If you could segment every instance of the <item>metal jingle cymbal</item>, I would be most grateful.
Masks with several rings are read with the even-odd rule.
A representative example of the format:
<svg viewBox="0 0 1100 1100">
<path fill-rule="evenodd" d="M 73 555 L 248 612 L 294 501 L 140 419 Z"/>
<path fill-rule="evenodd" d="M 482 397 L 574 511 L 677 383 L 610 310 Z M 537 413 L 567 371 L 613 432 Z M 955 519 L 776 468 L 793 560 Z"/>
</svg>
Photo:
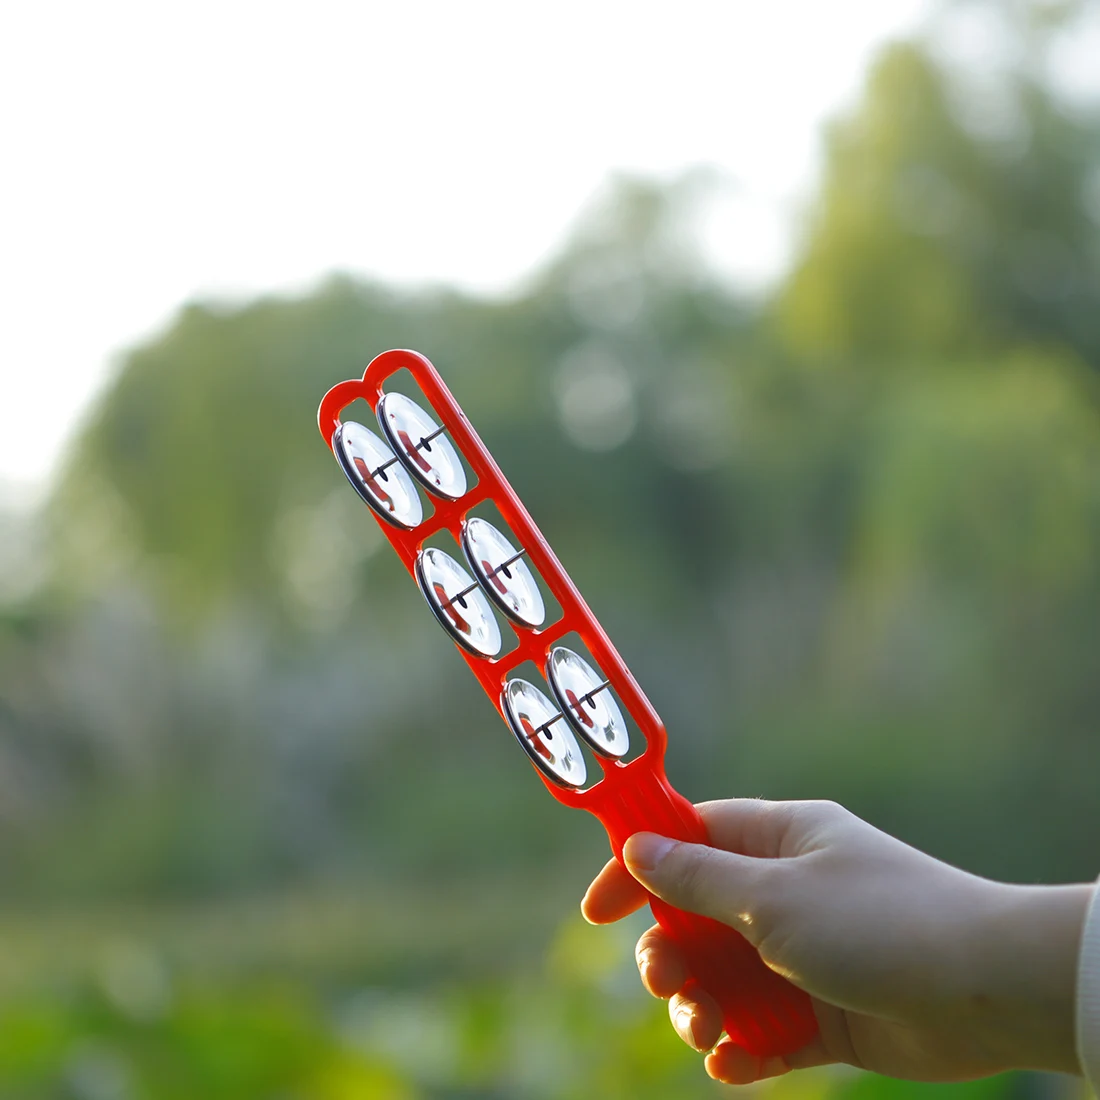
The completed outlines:
<svg viewBox="0 0 1100 1100">
<path fill-rule="evenodd" d="M 489 522 L 479 517 L 472 517 L 463 523 L 461 540 L 463 551 L 472 570 L 491 599 L 509 619 L 525 627 L 541 626 L 546 617 L 545 603 L 534 575 L 522 558 L 526 551 L 516 549 L 506 537 Z"/>
<path fill-rule="evenodd" d="M 379 400 L 376 415 L 388 442 L 407 470 L 429 491 L 448 500 L 456 500 L 465 494 L 467 487 L 466 473 L 456 449 L 433 418 L 416 403 L 401 393 L 389 392 Z"/>
<path fill-rule="evenodd" d="M 621 758 L 629 751 L 629 733 L 624 717 L 610 690 L 610 685 L 580 654 L 560 645 L 552 650 L 546 665 L 547 678 L 558 704 L 574 730 L 594 751 L 606 757 Z"/>
<path fill-rule="evenodd" d="M 517 678 L 508 681 L 502 694 L 502 708 L 515 736 L 534 763 L 545 775 L 560 786 L 576 789 L 584 785 L 587 773 L 584 756 L 572 731 L 556 706 L 539 688 L 525 680 Z"/>
<path fill-rule="evenodd" d="M 333 436 L 333 451 L 341 467 L 352 486 L 377 515 L 394 526 L 405 529 L 416 528 L 423 520 L 423 504 L 414 483 L 389 446 L 376 434 L 357 422 L 348 421 L 340 424 Z"/>
<path fill-rule="evenodd" d="M 501 631 L 487 598 L 477 583 L 456 560 L 438 548 L 430 547 L 421 550 L 416 559 L 415 574 L 421 590 L 438 621 L 456 642 L 471 653 L 483 657 L 495 657 L 502 648 Z"/>
</svg>

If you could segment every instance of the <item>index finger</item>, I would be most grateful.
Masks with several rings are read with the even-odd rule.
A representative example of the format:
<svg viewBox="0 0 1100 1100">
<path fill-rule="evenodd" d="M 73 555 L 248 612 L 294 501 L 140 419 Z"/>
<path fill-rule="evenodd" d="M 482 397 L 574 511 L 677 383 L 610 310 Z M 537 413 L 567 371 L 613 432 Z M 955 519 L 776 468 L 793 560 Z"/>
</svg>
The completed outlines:
<svg viewBox="0 0 1100 1100">
<path fill-rule="evenodd" d="M 611 859 L 598 874 L 589 887 L 581 903 L 582 914 L 589 923 L 596 924 L 608 923 L 621 919 L 639 909 L 647 903 L 648 895 L 640 883 L 623 868 L 616 859 Z"/>
<path fill-rule="evenodd" d="M 724 800 L 699 803 L 696 807 L 705 823 L 711 846 L 750 857 L 771 859 L 796 856 L 803 853 L 807 841 L 827 826 L 852 817 L 837 804 L 821 801 L 770 801 L 754 798 L 733 798 Z"/>
</svg>

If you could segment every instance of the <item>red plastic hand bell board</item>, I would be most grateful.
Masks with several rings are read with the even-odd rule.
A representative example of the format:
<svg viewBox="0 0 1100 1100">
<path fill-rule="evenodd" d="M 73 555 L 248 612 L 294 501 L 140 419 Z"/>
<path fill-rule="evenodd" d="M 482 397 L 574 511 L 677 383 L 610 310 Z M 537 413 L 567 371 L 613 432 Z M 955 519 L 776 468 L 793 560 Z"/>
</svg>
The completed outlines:
<svg viewBox="0 0 1100 1100">
<path fill-rule="evenodd" d="M 448 632 L 466 637 L 459 651 L 507 724 L 530 755 L 549 791 L 563 804 L 592 812 L 605 825 L 615 856 L 621 860 L 623 843 L 635 832 L 650 831 L 684 841 L 707 843 L 706 829 L 694 805 L 670 787 L 663 768 L 667 739 L 665 727 L 528 513 L 431 363 L 417 352 L 394 349 L 372 360 L 361 380 L 342 381 L 324 396 L 318 414 L 319 431 L 360 493 L 372 506 L 380 526 Z M 681 946 L 695 980 L 720 1004 L 728 1037 L 754 1055 L 788 1054 L 804 1046 L 818 1030 L 809 997 L 764 965 L 754 948 L 732 928 L 650 897 L 651 909 L 663 929 Z M 519 645 L 499 658 L 491 640 L 483 646 L 462 614 L 468 600 L 484 600 L 477 582 L 457 590 L 453 577 L 470 578 L 447 556 L 425 549 L 425 541 L 447 530 L 463 547 L 483 590 L 497 601 L 509 563 L 523 555 L 563 610 L 558 620 L 545 624 L 516 603 L 504 609 L 515 628 Z M 613 746 L 596 744 L 576 719 L 593 724 L 582 712 L 609 685 L 645 738 L 645 751 L 625 764 Z M 487 500 L 493 502 L 509 527 L 519 552 L 483 571 L 471 551 L 471 512 Z M 555 646 L 573 632 L 581 638 L 604 678 L 580 700 L 551 676 L 551 653 L 574 655 Z M 560 704 L 559 711 L 536 689 L 524 714 L 516 715 L 527 695 L 509 696 L 509 686 L 532 686 L 509 675 L 527 660 L 546 670 Z M 585 767 L 571 751 L 554 759 L 564 740 L 576 746 L 564 717 L 588 740 L 603 777 L 581 790 Z M 437 428 L 426 410 L 383 389 L 386 380 L 402 369 L 409 371 L 440 422 Z M 339 418 L 345 407 L 362 397 L 376 414 L 392 449 L 371 432 Z M 497 548 L 514 549 L 506 536 L 484 524 L 474 530 L 492 535 Z M 434 512 L 425 513 L 409 473 L 427 489 Z M 443 431 L 477 477 L 470 487 Z M 490 615 L 484 621 L 486 634 L 500 629 Z M 443 436 L 434 452 L 431 441 Z M 594 673 L 582 659 L 583 672 Z"/>
</svg>

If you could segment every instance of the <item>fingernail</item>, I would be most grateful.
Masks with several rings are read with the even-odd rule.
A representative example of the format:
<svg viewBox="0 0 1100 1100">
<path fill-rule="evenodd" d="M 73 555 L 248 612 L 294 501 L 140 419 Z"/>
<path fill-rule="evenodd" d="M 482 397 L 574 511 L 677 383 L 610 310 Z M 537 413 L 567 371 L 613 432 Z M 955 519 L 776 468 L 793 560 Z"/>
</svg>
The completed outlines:
<svg viewBox="0 0 1100 1100">
<path fill-rule="evenodd" d="M 653 833 L 640 833 L 633 836 L 627 841 L 630 849 L 627 862 L 643 871 L 653 871 L 675 846 L 679 843 Z"/>
<path fill-rule="evenodd" d="M 594 923 L 588 915 L 587 908 L 588 895 L 590 891 L 586 891 L 581 901 L 580 906 L 581 914 L 585 921 L 592 925 Z"/>
<path fill-rule="evenodd" d="M 676 1013 L 675 1026 L 682 1039 L 697 1050 L 701 1050 L 694 1031 L 695 1014 L 690 1008 L 681 1008 Z"/>
</svg>

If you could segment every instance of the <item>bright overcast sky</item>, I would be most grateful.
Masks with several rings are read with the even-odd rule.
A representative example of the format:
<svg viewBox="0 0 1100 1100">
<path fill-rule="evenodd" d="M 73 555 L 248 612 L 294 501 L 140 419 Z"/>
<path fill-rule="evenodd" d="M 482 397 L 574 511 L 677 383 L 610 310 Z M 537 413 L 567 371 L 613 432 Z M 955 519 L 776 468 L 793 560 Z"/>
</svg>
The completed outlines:
<svg viewBox="0 0 1100 1100">
<path fill-rule="evenodd" d="M 580 0 L 309 1 L 237 0 L 36 2 L 6 4 L 0 19 L 0 129 L 5 166 L 0 181 L 0 485 L 40 488 L 119 349 L 160 327 L 188 298 L 307 286 L 335 268 L 410 284 L 445 281 L 486 292 L 504 288 L 542 262 L 610 173 L 620 169 L 666 178 L 697 164 L 717 165 L 739 183 L 743 200 L 714 223 L 716 258 L 734 278 L 763 279 L 783 265 L 786 219 L 813 183 L 821 121 L 854 98 L 877 45 L 914 27 L 927 6 L 924 0 L 675 0 Z"/>
</svg>

